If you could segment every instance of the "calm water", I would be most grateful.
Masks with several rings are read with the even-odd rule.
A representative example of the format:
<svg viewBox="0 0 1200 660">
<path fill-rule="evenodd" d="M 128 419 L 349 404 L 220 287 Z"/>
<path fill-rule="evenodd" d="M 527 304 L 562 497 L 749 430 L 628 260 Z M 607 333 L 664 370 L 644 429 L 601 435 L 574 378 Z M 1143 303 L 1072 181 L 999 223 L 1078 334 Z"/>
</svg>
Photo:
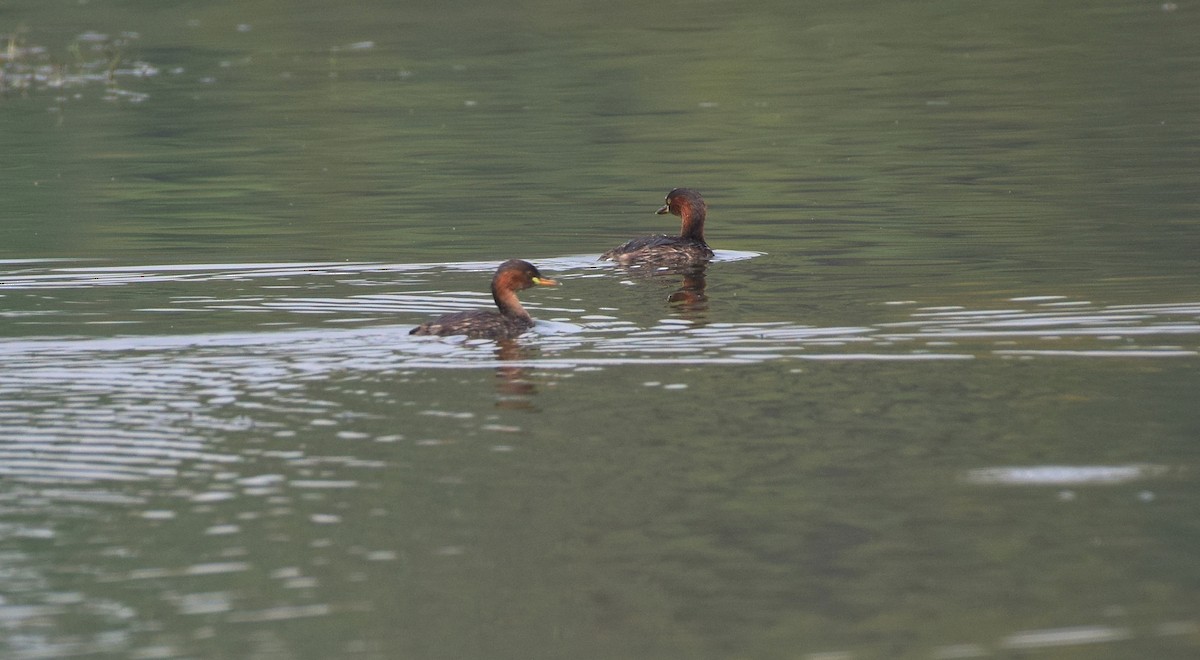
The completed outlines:
<svg viewBox="0 0 1200 660">
<path fill-rule="evenodd" d="M 255 658 L 1192 658 L 1200 651 L 1200 484 L 1200 183 L 1200 12 L 1185 3 L 645 3 L 568 4 L 325 2 L 52 3 L 18 0 L 1 5 L 0 149 L 4 152 L 0 254 L 0 654 L 6 657 Z M 443 312 L 490 305 L 486 283 L 499 260 L 529 258 L 563 286 L 524 292 L 537 332 L 513 344 L 409 337 L 412 326 Z M 595 262 L 598 253 L 634 235 L 674 230 L 673 219 L 653 215 L 667 189 L 696 186 L 710 201 L 708 236 L 719 256 L 702 274 L 638 273 Z"/>
</svg>

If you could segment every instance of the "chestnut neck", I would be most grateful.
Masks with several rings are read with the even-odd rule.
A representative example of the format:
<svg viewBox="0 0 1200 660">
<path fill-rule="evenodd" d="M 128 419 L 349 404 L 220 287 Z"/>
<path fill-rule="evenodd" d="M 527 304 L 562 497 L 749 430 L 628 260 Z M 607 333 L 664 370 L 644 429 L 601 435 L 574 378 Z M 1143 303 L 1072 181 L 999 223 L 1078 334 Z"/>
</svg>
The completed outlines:
<svg viewBox="0 0 1200 660">
<path fill-rule="evenodd" d="M 703 202 L 695 203 L 686 199 L 681 201 L 679 209 L 681 218 L 681 238 L 704 242 L 704 224 L 706 217 L 706 206 Z"/>
<path fill-rule="evenodd" d="M 528 320 L 532 320 L 529 314 L 523 307 L 517 297 L 514 288 L 509 282 L 511 275 L 506 273 L 499 273 L 493 280 L 491 289 L 494 302 L 504 316 Z"/>
</svg>

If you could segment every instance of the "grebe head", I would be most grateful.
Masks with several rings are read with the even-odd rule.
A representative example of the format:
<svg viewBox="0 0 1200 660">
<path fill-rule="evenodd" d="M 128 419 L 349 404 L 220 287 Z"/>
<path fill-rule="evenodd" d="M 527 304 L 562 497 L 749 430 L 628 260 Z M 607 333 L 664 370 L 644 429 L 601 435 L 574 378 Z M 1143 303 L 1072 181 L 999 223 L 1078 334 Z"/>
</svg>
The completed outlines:
<svg viewBox="0 0 1200 660">
<path fill-rule="evenodd" d="M 660 214 L 670 213 L 681 217 L 681 238 L 704 243 L 704 224 L 706 217 L 706 204 L 700 193 L 694 189 L 684 188 L 677 188 L 670 191 L 666 197 L 666 204 L 655 213 Z"/>
<path fill-rule="evenodd" d="M 492 286 L 493 292 L 506 291 L 512 292 L 526 289 L 535 286 L 555 286 L 559 283 L 552 279 L 544 277 L 536 267 L 530 263 L 519 259 L 510 259 L 499 266 L 494 276 Z"/>
<path fill-rule="evenodd" d="M 670 191 L 666 197 L 664 206 L 657 210 L 656 214 L 671 214 L 683 217 L 699 213 L 702 217 L 706 209 L 706 204 L 702 196 L 697 190 L 686 188 L 677 188 Z"/>
</svg>

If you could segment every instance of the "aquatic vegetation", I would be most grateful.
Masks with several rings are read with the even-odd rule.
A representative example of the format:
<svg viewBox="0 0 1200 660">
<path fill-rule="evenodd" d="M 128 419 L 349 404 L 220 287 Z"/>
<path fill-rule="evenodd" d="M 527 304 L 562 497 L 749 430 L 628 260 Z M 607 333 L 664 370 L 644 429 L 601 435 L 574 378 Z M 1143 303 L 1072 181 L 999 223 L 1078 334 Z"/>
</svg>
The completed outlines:
<svg viewBox="0 0 1200 660">
<path fill-rule="evenodd" d="M 56 56 L 46 47 L 29 42 L 25 28 L 3 37 L 4 47 L 0 54 L 0 94 L 34 94 L 47 91 L 83 89 L 103 85 L 105 100 L 123 100 L 139 102 L 148 98 L 145 94 L 122 89 L 119 84 L 120 79 L 154 77 L 160 71 L 148 62 L 127 59 L 126 53 L 139 36 L 136 32 L 124 32 L 116 36 L 93 32 L 80 33 L 67 47 L 65 55 Z"/>
</svg>

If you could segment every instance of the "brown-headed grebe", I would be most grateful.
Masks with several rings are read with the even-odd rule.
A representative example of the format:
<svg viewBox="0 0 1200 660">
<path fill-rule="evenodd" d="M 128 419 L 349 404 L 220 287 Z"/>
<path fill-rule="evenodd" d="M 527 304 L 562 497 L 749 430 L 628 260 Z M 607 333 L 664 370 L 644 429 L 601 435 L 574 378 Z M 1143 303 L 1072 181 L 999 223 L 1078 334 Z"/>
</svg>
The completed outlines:
<svg viewBox="0 0 1200 660">
<path fill-rule="evenodd" d="M 624 244 L 603 253 L 600 258 L 626 264 L 638 264 L 673 265 L 706 262 L 715 255 L 705 241 L 703 233 L 706 216 L 706 203 L 698 191 L 686 188 L 675 188 L 666 195 L 666 204 L 655 213 L 660 214 L 670 213 L 682 217 L 680 236 L 659 235 L 636 238 Z"/>
<path fill-rule="evenodd" d="M 465 335 L 472 338 L 503 339 L 516 338 L 534 325 L 533 320 L 517 299 L 516 292 L 535 286 L 553 286 L 559 284 L 554 280 L 543 277 L 536 267 L 524 260 L 512 259 L 501 264 L 496 271 L 491 284 L 492 296 L 500 312 L 485 310 L 463 311 L 442 316 L 432 321 L 424 323 L 409 332 L 413 335 L 436 335 L 440 336 Z"/>
</svg>

